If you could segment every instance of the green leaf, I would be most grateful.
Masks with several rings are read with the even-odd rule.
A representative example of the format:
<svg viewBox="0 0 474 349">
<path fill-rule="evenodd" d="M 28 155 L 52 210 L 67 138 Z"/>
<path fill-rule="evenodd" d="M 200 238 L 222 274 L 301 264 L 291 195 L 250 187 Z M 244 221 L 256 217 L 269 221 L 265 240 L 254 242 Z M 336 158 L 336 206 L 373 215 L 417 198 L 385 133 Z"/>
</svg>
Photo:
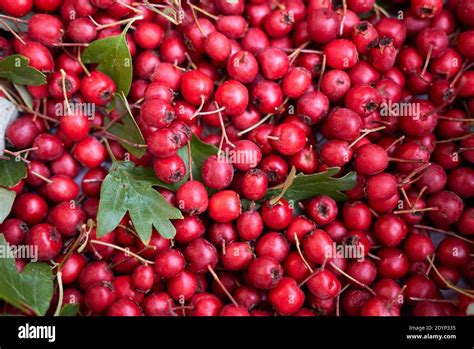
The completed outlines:
<svg viewBox="0 0 474 349">
<path fill-rule="evenodd" d="M 65 304 L 62 308 L 59 315 L 62 316 L 69 317 L 73 317 L 77 315 L 79 311 L 79 304 Z"/>
<path fill-rule="evenodd" d="M 125 31 L 122 34 L 94 41 L 86 48 L 82 54 L 82 61 L 87 64 L 97 63 L 98 65 L 97 69 L 104 73 L 114 80 L 118 92 L 122 92 L 126 95 L 128 95 L 132 81 L 133 68 L 131 55 L 126 42 Z"/>
<path fill-rule="evenodd" d="M 32 311 L 37 315 L 45 315 L 50 305 L 50 301 L 54 291 L 53 282 L 54 276 L 50 267 L 45 263 L 28 263 L 20 274 L 17 270 L 15 262 L 9 252 L 10 250 L 2 234 L 0 235 L 0 246 L 2 253 L 0 260 L 0 299 L 1 299 L 19 309 L 26 312 Z"/>
<path fill-rule="evenodd" d="M 16 195 L 17 194 L 13 191 L 3 188 L 0 187 L 0 223 L 4 223 L 3 222 L 10 212 L 14 202 Z"/>
<path fill-rule="evenodd" d="M 202 142 L 197 136 L 193 134 L 190 142 L 191 148 L 192 163 L 192 167 L 193 179 L 196 180 L 201 181 L 201 169 L 203 164 L 206 159 L 213 155 L 217 154 L 218 150 L 215 146 Z M 173 184 L 169 184 L 161 181 L 157 179 L 157 185 L 170 190 L 175 191 L 183 184 L 189 179 L 189 159 L 188 150 L 187 146 L 184 146 L 179 149 L 177 153 L 183 160 L 185 164 L 187 170 L 186 175 L 180 182 Z M 208 193 L 210 190 L 208 188 Z"/>
<path fill-rule="evenodd" d="M 23 161 L 20 161 L 17 159 L 10 158 L 10 160 L 0 160 L 0 186 L 9 187 L 13 186 L 19 183 L 20 180 L 26 177 L 27 173 L 26 166 Z"/>
<path fill-rule="evenodd" d="M 338 201 L 342 201 L 347 200 L 347 196 L 342 191 L 351 190 L 356 184 L 356 173 L 351 171 L 343 177 L 339 178 L 332 177 L 339 172 L 340 168 L 334 167 L 336 168 L 331 168 L 324 172 L 308 175 L 304 175 L 300 174 L 295 177 L 291 186 L 289 187 L 284 196 L 287 200 L 299 201 L 308 199 L 318 195 L 327 195 Z M 269 189 L 265 198 L 269 198 L 278 194 L 282 189 Z"/>
<path fill-rule="evenodd" d="M 18 21 L 14 21 L 10 19 L 4 18 L 2 18 L 3 21 L 7 23 L 7 25 L 17 33 L 26 32 L 28 31 L 28 23 L 23 23 Z M 23 17 L 18 17 L 18 19 L 29 21 L 34 14 L 35 13 L 31 12 L 29 13 Z M 0 22 L 0 29 L 2 29 L 6 31 L 10 31 L 9 30 L 5 24 L 1 21 Z"/>
<path fill-rule="evenodd" d="M 121 139 L 125 139 L 126 141 L 118 140 L 121 145 L 130 153 L 134 155 L 135 157 L 140 158 L 145 154 L 146 150 L 144 147 L 138 147 L 131 144 L 145 144 L 144 138 L 132 114 L 126 98 L 123 92 L 115 94 L 114 103 L 114 107 L 115 109 L 121 117 L 122 123 L 113 123 L 107 131 Z M 106 123 L 111 121 L 107 119 Z"/>
<path fill-rule="evenodd" d="M 0 78 L 3 78 L 20 85 L 36 86 L 46 84 L 46 76 L 41 72 L 33 67 L 29 66 L 29 60 L 24 56 L 16 54 L 5 57 L 0 62 Z"/>
<path fill-rule="evenodd" d="M 99 205 L 97 220 L 97 235 L 100 237 L 108 233 L 117 227 L 123 217 L 129 212 L 131 219 L 136 230 L 143 242 L 148 243 L 152 233 L 153 225 L 164 238 L 173 238 L 176 232 L 174 226 L 171 224 L 170 219 L 182 219 L 183 217 L 180 211 L 168 203 L 159 192 L 152 187 L 160 184 L 151 168 L 135 167 L 133 163 L 129 162 L 114 162 L 110 172 L 103 182 L 101 190 L 101 197 Z"/>
<path fill-rule="evenodd" d="M 209 157 L 218 153 L 218 148 L 212 145 L 202 142 L 197 136 L 193 134 L 191 141 L 192 166 L 193 179 L 201 181 L 201 169 L 203 164 Z"/>
<path fill-rule="evenodd" d="M 27 89 L 23 85 L 19 85 L 14 83 L 13 85 L 19 94 L 22 100 L 29 109 L 33 110 L 33 100 Z"/>
<path fill-rule="evenodd" d="M 185 164 L 186 170 L 186 174 L 181 181 L 178 182 L 173 184 L 166 183 L 158 179 L 156 179 L 157 186 L 176 192 L 181 185 L 188 181 L 189 177 L 189 159 L 187 145 L 179 148 L 176 154 L 182 158 Z"/>
</svg>

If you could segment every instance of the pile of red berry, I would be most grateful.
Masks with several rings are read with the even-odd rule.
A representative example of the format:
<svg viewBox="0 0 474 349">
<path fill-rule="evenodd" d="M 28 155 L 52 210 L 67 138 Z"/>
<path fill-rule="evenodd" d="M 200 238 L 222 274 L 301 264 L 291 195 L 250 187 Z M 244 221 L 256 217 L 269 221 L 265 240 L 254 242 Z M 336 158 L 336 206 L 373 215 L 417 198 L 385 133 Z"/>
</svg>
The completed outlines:
<svg viewBox="0 0 474 349">
<path fill-rule="evenodd" d="M 127 0 L 2 0 L 0 4 L 0 60 L 17 53 L 27 58 L 30 66 L 47 75 L 47 83 L 23 89 L 32 98 L 29 106 L 3 87 L 0 96 L 13 102 L 21 113 L 6 131 L 7 148 L 0 161 L 13 161 L 13 155 L 26 164 L 27 176 L 8 188 L 17 194 L 10 214 L 0 228 L 9 245 L 37 245 L 39 262 L 50 264 L 56 276 L 49 313 L 63 304 L 78 304 L 82 315 L 138 316 L 179 316 L 364 315 L 377 316 L 426 315 L 434 316 L 474 314 L 474 133 L 474 0 L 399 0 L 377 5 L 374 0 L 203 0 L 184 3 L 174 0 L 139 1 Z M 136 168 L 152 168 L 159 184 L 156 188 L 170 206 L 179 209 L 184 218 L 171 220 L 176 233 L 173 239 L 164 238 L 169 232 L 154 230 L 148 242 L 136 230 L 140 216 L 106 217 L 117 222 L 116 228 L 100 237 L 97 219 L 111 160 L 132 162 Z M 111 130 L 126 124 L 113 101 L 118 92 L 125 96 L 120 69 L 109 75 L 119 51 L 107 61 L 86 61 L 83 54 L 98 41 L 124 35 L 133 70 L 128 96 L 129 110 L 143 136 L 143 145 Z M 354 182 L 343 203 L 331 194 L 331 181 L 322 183 L 316 193 L 291 190 L 296 180 L 337 167 L 334 180 L 354 171 Z M 191 141 L 198 138 L 218 150 L 200 161 L 193 154 Z M 143 150 L 144 156 L 129 153 L 130 147 Z M 19 272 L 30 260 L 17 259 Z M 92 106 L 92 113 L 74 106 Z M 5 304 L 9 312 L 19 311 Z"/>
</svg>

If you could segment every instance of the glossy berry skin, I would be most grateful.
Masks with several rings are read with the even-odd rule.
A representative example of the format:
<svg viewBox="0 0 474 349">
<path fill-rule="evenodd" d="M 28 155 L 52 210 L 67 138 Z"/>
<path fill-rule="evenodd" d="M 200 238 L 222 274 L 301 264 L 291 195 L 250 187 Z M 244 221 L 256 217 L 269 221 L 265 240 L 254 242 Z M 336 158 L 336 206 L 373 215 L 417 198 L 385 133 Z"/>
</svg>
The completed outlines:
<svg viewBox="0 0 474 349">
<path fill-rule="evenodd" d="M 257 242 L 255 246 L 255 252 L 258 257 L 265 256 L 269 256 L 274 258 L 281 263 L 288 255 L 290 246 L 283 235 L 279 233 L 275 232 L 268 232 L 261 237 Z"/>
<path fill-rule="evenodd" d="M 273 204 L 269 201 L 266 201 L 262 206 L 261 214 L 264 222 L 270 229 L 281 230 L 288 226 L 292 218 L 292 214 L 293 210 L 288 201 L 282 198 L 277 202 Z"/>
<path fill-rule="evenodd" d="M 262 158 L 262 154 L 260 149 L 254 142 L 247 140 L 240 140 L 235 143 L 235 146 L 232 150 L 236 156 L 230 156 L 230 160 L 232 160 L 233 166 L 237 169 L 242 171 L 246 171 L 255 168 L 260 162 Z"/>
<path fill-rule="evenodd" d="M 87 43 L 91 42 L 95 40 L 97 36 L 97 31 L 94 23 L 88 18 L 81 17 L 83 18 L 76 18 L 69 22 L 67 29 L 67 33 L 69 37 L 73 42 L 82 43 Z"/>
<path fill-rule="evenodd" d="M 156 128 L 161 128 L 168 127 L 171 123 L 176 117 L 174 111 L 173 106 L 165 100 L 158 98 L 149 98 L 144 101 L 141 107 L 140 111 L 140 115 L 145 123 L 149 126 Z"/>
<path fill-rule="evenodd" d="M 356 139 L 359 135 L 362 127 L 362 121 L 359 115 L 350 109 L 335 107 L 329 114 L 327 118 L 328 126 L 332 135 L 336 138 L 341 140 L 352 141 Z"/>
<path fill-rule="evenodd" d="M 249 244 L 245 242 L 232 242 L 225 247 L 225 254 L 222 254 L 220 258 L 222 264 L 226 270 L 236 271 L 241 270 L 247 267 L 253 259 L 252 250 Z"/>
<path fill-rule="evenodd" d="M 23 193 L 16 198 L 12 208 L 12 211 L 15 216 L 27 224 L 32 225 L 40 223 L 44 218 L 47 214 L 48 210 L 48 206 L 45 200 L 40 196 L 36 194 L 32 193 Z"/>
<path fill-rule="evenodd" d="M 315 273 L 307 282 L 307 287 L 314 295 L 320 299 L 327 299 L 331 298 L 336 297 L 339 292 L 341 288 L 341 284 L 335 275 L 331 272 L 327 270 L 322 270 Z"/>
<path fill-rule="evenodd" d="M 115 289 L 112 283 L 103 281 L 92 285 L 88 288 L 85 297 L 85 302 L 90 311 L 94 313 L 100 313 L 108 309 L 112 304 L 116 298 Z"/>
<path fill-rule="evenodd" d="M 78 196 L 79 192 L 79 187 L 70 177 L 63 175 L 55 175 L 50 180 L 51 182 L 46 184 L 45 191 L 48 199 L 54 202 L 59 202 L 70 201 L 74 199 Z"/>
<path fill-rule="evenodd" d="M 332 259 L 333 241 L 329 235 L 323 230 L 319 229 L 315 229 L 315 230 L 306 235 L 302 243 L 303 251 L 305 255 L 308 259 L 314 263 L 319 264 L 323 264 L 325 261 L 328 262 Z"/>
<path fill-rule="evenodd" d="M 205 102 L 210 98 L 213 91 L 213 82 L 209 76 L 205 74 L 198 70 L 194 70 L 188 72 L 183 75 L 181 82 L 181 92 L 185 100 L 190 103 L 197 106 L 201 104 L 203 101 Z"/>
<path fill-rule="evenodd" d="M 249 83 L 254 80 L 258 73 L 258 63 L 253 54 L 247 51 L 243 50 L 235 53 L 230 57 L 227 63 L 227 71 L 230 77 L 234 79 L 243 83 Z"/>
<path fill-rule="evenodd" d="M 263 256 L 265 257 L 260 257 L 253 260 L 249 267 L 248 274 L 248 278 L 250 283 L 257 288 L 266 290 L 274 287 L 282 279 L 283 275 L 283 269 L 279 263 L 274 258 Z"/>
<path fill-rule="evenodd" d="M 185 270 L 183 272 L 176 276 L 168 279 L 166 284 L 168 292 L 173 299 L 179 301 L 180 299 L 189 300 L 194 295 L 197 290 L 198 286 L 198 280 L 195 274 L 189 271 Z"/>
<path fill-rule="evenodd" d="M 253 87 L 251 91 L 251 101 L 258 111 L 265 114 L 272 113 L 278 110 L 284 99 L 282 90 L 278 84 L 272 81 L 265 80 L 261 80 L 256 83 Z"/>
<path fill-rule="evenodd" d="M 62 276 L 62 280 L 63 284 L 68 285 L 73 283 L 78 280 L 81 270 L 87 265 L 87 261 L 85 257 L 78 253 L 72 253 L 63 265 L 61 269 Z"/>
<path fill-rule="evenodd" d="M 198 273 L 203 273 L 207 272 L 210 268 L 214 268 L 216 266 L 218 259 L 216 248 L 208 241 L 202 238 L 194 240 L 188 244 L 184 251 L 185 257 L 188 263 L 188 269 L 193 272 Z"/>
<path fill-rule="evenodd" d="M 62 247 L 62 240 L 61 236 L 52 225 L 44 223 L 36 225 L 30 229 L 27 235 L 26 240 L 26 244 L 38 247 L 38 260 L 43 261 L 52 259 L 58 254 Z"/>
<path fill-rule="evenodd" d="M 407 273 L 409 269 L 409 260 L 399 249 L 387 247 L 380 250 L 377 255 L 381 259 L 377 261 L 377 270 L 379 275 L 384 278 L 395 279 L 399 279 L 404 277 Z"/>
<path fill-rule="evenodd" d="M 377 239 L 385 246 L 392 247 L 398 246 L 407 234 L 407 229 L 406 225 L 400 217 L 396 215 L 392 214 L 388 214 L 380 217 L 375 221 L 374 226 L 374 234 Z"/>
<path fill-rule="evenodd" d="M 27 14 L 32 9 L 33 5 L 33 0 L 21 0 L 17 1 L 11 0 L 7 0 L 3 2 L 2 1 L 1 7 L 2 11 L 5 11 L 8 15 L 17 17 L 21 17 Z"/>
<path fill-rule="evenodd" d="M 305 206 L 306 210 L 311 217 L 316 223 L 316 224 L 324 226 L 332 222 L 336 217 L 338 213 L 337 203 L 331 198 L 325 195 L 321 195 L 314 198 L 309 201 Z"/>
<path fill-rule="evenodd" d="M 436 207 L 439 209 L 437 211 L 433 211 L 428 214 L 429 218 L 439 227 L 446 227 L 450 224 L 457 222 L 462 212 L 464 205 L 463 201 L 455 193 L 448 191 L 443 191 L 428 198 L 427 203 L 426 203 L 428 207 Z"/>
<path fill-rule="evenodd" d="M 132 275 L 133 283 L 134 287 L 139 291 L 146 293 L 152 288 L 154 281 L 154 271 L 152 267 L 147 265 L 141 265 L 135 269 Z"/>
<path fill-rule="evenodd" d="M 299 288 L 295 280 L 287 277 L 284 277 L 274 288 L 269 291 L 268 296 L 270 302 L 278 313 L 284 315 L 291 315 L 300 310 L 303 305 L 305 298 L 303 291 Z"/>
<path fill-rule="evenodd" d="M 325 46 L 324 51 L 327 58 L 327 63 L 331 68 L 343 70 L 349 69 L 353 67 L 357 62 L 358 58 L 357 48 L 350 40 L 344 39 L 337 39 L 332 41 L 331 41 Z"/>
<path fill-rule="evenodd" d="M 345 101 L 347 108 L 351 109 L 357 113 L 362 117 L 367 117 L 373 112 L 377 109 L 380 103 L 380 96 L 378 92 L 372 87 L 368 85 L 359 85 L 350 89 L 347 93 L 345 97 Z"/>
<path fill-rule="evenodd" d="M 30 119 L 26 117 L 19 117 L 8 126 L 6 133 L 6 137 L 8 140 L 15 148 L 20 149 L 26 148 L 31 145 L 35 138 L 39 135 L 40 131 L 34 122 Z"/>
<path fill-rule="evenodd" d="M 428 236 L 420 234 L 411 234 L 406 240 L 404 244 L 404 251 L 407 256 L 411 261 L 418 262 L 424 261 L 428 257 L 432 255 L 435 251 L 435 247 L 432 240 Z"/>
<path fill-rule="evenodd" d="M 289 60 L 287 56 L 284 51 L 278 48 L 268 48 L 259 53 L 258 58 L 262 71 L 263 76 L 267 79 L 272 80 L 276 80 L 280 79 L 288 72 L 289 68 Z"/>
<path fill-rule="evenodd" d="M 209 187 L 215 189 L 219 190 L 229 186 L 231 183 L 233 178 L 234 172 L 232 164 L 229 163 L 226 158 L 217 155 L 213 155 L 205 160 L 202 166 L 201 173 L 204 184 Z"/>
<path fill-rule="evenodd" d="M 24 244 L 26 238 L 26 234 L 29 229 L 26 223 L 18 219 L 12 218 L 4 221 L 1 227 L 4 237 L 8 244 L 13 245 L 20 245 Z"/>
<path fill-rule="evenodd" d="M 63 235 L 68 236 L 75 236 L 80 230 L 81 226 L 85 223 L 86 215 L 84 211 L 79 207 L 75 204 L 70 202 L 63 202 L 58 205 L 52 209 L 48 217 L 48 221 L 56 227 L 57 231 Z"/>
<path fill-rule="evenodd" d="M 204 212 L 208 207 L 209 201 L 207 192 L 203 184 L 197 181 L 189 181 L 184 184 L 180 186 L 176 194 L 176 198 L 179 208 L 183 211 L 190 214 L 200 214 Z"/>
<path fill-rule="evenodd" d="M 112 304 L 107 312 L 107 316 L 142 316 L 143 314 L 141 309 L 135 302 L 127 298 L 123 298 L 118 300 Z"/>
<path fill-rule="evenodd" d="M 21 45 L 17 50 L 17 53 L 21 54 L 29 59 L 29 65 L 39 70 L 44 73 L 48 73 L 54 71 L 54 60 L 50 52 L 46 46 L 37 42 L 28 41 L 25 45 Z"/>
<path fill-rule="evenodd" d="M 32 147 L 38 148 L 32 152 L 37 159 L 45 161 L 49 161 L 57 159 L 63 152 L 64 147 L 62 142 L 56 136 L 46 133 L 44 133 L 37 136 L 33 142 Z"/>
<path fill-rule="evenodd" d="M 328 8 L 320 8 L 322 9 L 309 10 L 308 17 L 308 24 L 307 28 L 308 34 L 312 41 L 318 44 L 326 43 L 336 38 L 338 33 L 339 25 L 339 18 L 335 12 Z"/>
<path fill-rule="evenodd" d="M 236 80 L 228 80 L 218 87 L 215 94 L 215 99 L 219 106 L 225 108 L 224 112 L 229 115 L 234 115 L 243 113 L 247 107 L 249 102 L 249 94 L 247 88 L 240 82 Z"/>
<path fill-rule="evenodd" d="M 154 269 L 157 275 L 161 277 L 168 278 L 174 277 L 178 275 L 183 271 L 185 264 L 185 259 L 182 253 L 177 250 L 173 249 L 169 249 L 160 253 L 156 255 Z"/>
<path fill-rule="evenodd" d="M 186 173 L 186 167 L 184 162 L 180 156 L 176 155 L 172 155 L 172 156 L 164 158 L 159 158 L 154 162 L 153 167 L 155 174 L 159 179 L 166 183 L 173 184 L 181 181 L 185 177 Z"/>
<path fill-rule="evenodd" d="M 174 131 L 169 128 L 164 128 L 152 132 L 146 139 L 148 147 L 148 151 L 153 155 L 160 158 L 163 158 L 171 156 L 175 154 L 180 146 L 180 139 L 176 135 Z"/>
<path fill-rule="evenodd" d="M 205 232 L 205 227 L 202 221 L 197 216 L 191 215 L 190 216 L 186 216 L 181 220 L 177 220 L 173 221 L 173 225 L 174 225 L 176 229 L 176 233 L 175 240 L 180 243 L 183 244 L 189 243 L 191 241 L 202 236 Z"/>
<path fill-rule="evenodd" d="M 94 168 L 98 167 L 106 160 L 107 156 L 107 152 L 104 145 L 101 143 L 94 137 L 89 136 L 77 144 L 73 152 L 75 158 L 83 165 L 89 168 Z"/>
<path fill-rule="evenodd" d="M 116 90 L 116 86 L 112 79 L 103 73 L 99 71 L 92 71 L 90 75 L 82 79 L 81 84 L 81 92 L 87 102 L 94 103 L 99 106 L 105 106 L 111 101 Z"/>
<path fill-rule="evenodd" d="M 66 137 L 70 140 L 74 142 L 78 142 L 86 138 L 89 132 L 90 128 L 89 120 L 87 116 L 82 113 L 77 113 L 69 115 L 64 115 L 60 120 L 60 129 Z"/>
<path fill-rule="evenodd" d="M 243 307 L 239 306 L 236 306 L 232 304 L 227 304 L 229 305 L 224 306 L 221 311 L 220 310 L 219 316 L 226 316 L 224 317 L 230 316 L 234 317 L 235 316 L 250 316 L 248 310 Z"/>
<path fill-rule="evenodd" d="M 222 302 L 219 298 L 212 294 L 203 292 L 195 295 L 191 300 L 189 304 L 192 304 L 193 309 L 191 315 L 194 316 L 218 316 L 223 306 Z"/>
<path fill-rule="evenodd" d="M 469 257 L 469 247 L 467 243 L 461 240 L 457 239 L 453 237 L 448 237 L 441 241 L 438 247 L 436 255 L 440 262 L 444 265 L 451 267 L 460 267 L 468 261 Z"/>
<path fill-rule="evenodd" d="M 247 241 L 255 240 L 262 234 L 264 227 L 263 221 L 261 216 L 259 212 L 250 210 L 249 211 L 245 211 L 240 215 L 236 221 L 236 226 L 238 235 L 242 240 Z"/>
<path fill-rule="evenodd" d="M 223 34 L 217 31 L 212 33 L 208 36 L 204 42 L 204 48 L 209 57 L 216 61 L 225 61 L 231 53 L 231 43 L 229 39 Z"/>
<path fill-rule="evenodd" d="M 36 40 L 43 44 L 47 46 L 51 46 L 56 43 L 60 43 L 62 39 L 63 31 L 64 33 L 62 22 L 56 17 L 51 15 L 45 14 L 36 14 L 31 17 L 28 27 L 28 32 L 32 39 Z"/>
<path fill-rule="evenodd" d="M 354 166 L 358 173 L 369 175 L 374 175 L 383 171 L 388 167 L 388 155 L 385 149 L 377 145 L 373 144 L 367 144 L 357 149 L 355 156 Z"/>
<path fill-rule="evenodd" d="M 143 310 L 146 316 L 170 316 L 172 313 L 172 309 L 174 306 L 174 302 L 172 298 L 165 292 L 161 292 L 157 293 L 153 293 L 146 297 L 141 304 L 142 304 Z"/>
<path fill-rule="evenodd" d="M 369 59 L 372 64 L 378 71 L 383 72 L 387 71 L 394 66 L 397 55 L 397 51 L 393 44 L 393 40 L 387 37 L 383 37 L 375 41 L 370 47 L 369 55 Z"/>
<path fill-rule="evenodd" d="M 277 140 L 271 139 L 271 143 L 274 149 L 284 155 L 289 156 L 293 155 L 303 149 L 306 143 L 306 137 L 304 132 L 302 128 L 292 123 L 283 123 L 274 128 L 271 136 L 279 138 Z"/>
<path fill-rule="evenodd" d="M 443 7 L 443 1 L 439 0 L 415 0 L 411 2 L 411 6 L 410 8 L 417 17 L 422 18 L 431 18 L 435 17 L 439 13 L 440 13 Z"/>
<path fill-rule="evenodd" d="M 218 222 L 224 223 L 229 222 L 236 219 L 240 215 L 241 211 L 241 204 L 239 196 L 235 191 L 229 190 L 223 190 L 212 195 L 212 196 L 209 200 L 209 207 L 208 212 L 210 217 L 214 220 Z"/>
<path fill-rule="evenodd" d="M 139 23 L 134 32 L 133 37 L 136 44 L 145 49 L 156 49 L 160 44 L 163 39 L 164 33 L 163 29 L 156 23 L 145 21 Z"/>
</svg>

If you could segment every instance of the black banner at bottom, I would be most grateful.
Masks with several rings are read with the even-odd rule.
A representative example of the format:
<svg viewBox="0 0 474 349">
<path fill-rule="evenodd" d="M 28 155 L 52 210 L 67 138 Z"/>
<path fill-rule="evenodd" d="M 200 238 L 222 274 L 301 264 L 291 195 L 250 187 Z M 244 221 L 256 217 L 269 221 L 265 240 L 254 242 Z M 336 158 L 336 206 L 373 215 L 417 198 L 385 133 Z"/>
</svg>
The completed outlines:
<svg viewBox="0 0 474 349">
<path fill-rule="evenodd" d="M 409 317 L 391 318 L 348 318 L 326 317 L 301 318 L 295 317 L 243 318 L 202 318 L 180 317 L 156 318 L 106 318 L 102 317 L 82 318 L 68 318 L 0 317 L 0 349 L 24 347 L 75 347 L 79 345 L 94 347 L 116 343 L 143 346 L 151 345 L 155 347 L 178 341 L 175 345 L 180 345 L 189 341 L 195 347 L 200 344 L 207 345 L 213 342 L 222 346 L 241 342 L 251 345 L 253 339 L 269 343 L 310 343 L 312 347 L 351 345 L 355 347 L 382 347 L 395 345 L 402 347 L 415 347 L 474 348 L 474 317 L 432 318 L 428 317 L 420 318 Z"/>
</svg>

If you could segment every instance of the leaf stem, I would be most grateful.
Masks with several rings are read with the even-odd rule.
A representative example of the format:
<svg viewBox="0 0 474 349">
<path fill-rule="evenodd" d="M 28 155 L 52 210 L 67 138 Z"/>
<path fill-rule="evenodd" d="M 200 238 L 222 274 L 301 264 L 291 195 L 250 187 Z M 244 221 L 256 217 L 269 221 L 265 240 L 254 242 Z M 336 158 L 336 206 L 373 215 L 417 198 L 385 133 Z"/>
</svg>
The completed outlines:
<svg viewBox="0 0 474 349">
<path fill-rule="evenodd" d="M 332 262 L 330 262 L 330 265 L 340 273 L 353 282 L 361 287 L 365 288 L 368 291 L 373 295 L 377 295 L 376 294 L 368 285 L 362 283 L 348 274 L 343 270 L 337 266 L 337 265 Z"/>
<path fill-rule="evenodd" d="M 284 184 L 283 182 L 282 190 L 277 196 L 273 198 L 269 201 L 270 205 L 274 205 L 283 197 L 286 192 L 291 186 L 293 183 L 294 179 L 296 175 L 296 168 L 292 165 L 290 172 L 285 180 Z"/>
<path fill-rule="evenodd" d="M 101 245 L 113 248 L 117 250 L 119 250 L 123 252 L 127 255 L 131 256 L 135 258 L 145 265 L 150 264 L 154 264 L 154 262 L 152 261 L 147 260 L 140 256 L 132 252 L 128 249 L 109 243 L 94 239 L 90 240 L 90 243 Z"/>
<path fill-rule="evenodd" d="M 64 295 L 63 285 L 62 278 L 62 272 L 59 270 L 56 275 L 58 285 L 59 293 L 57 306 L 55 311 L 54 316 L 59 316 L 62 308 L 63 299 Z"/>
<path fill-rule="evenodd" d="M 223 290 L 231 301 L 237 308 L 239 305 L 234 298 L 223 284 L 213 269 L 210 265 L 208 265 L 208 269 L 214 279 L 219 285 Z"/>
<path fill-rule="evenodd" d="M 457 238 L 466 242 L 470 244 L 474 244 L 474 241 L 459 235 L 454 232 L 440 229 L 424 225 L 416 224 L 415 223 L 414 227 L 419 229 L 423 229 L 435 232 L 440 233 Z"/>
<path fill-rule="evenodd" d="M 474 294 L 473 294 L 469 292 L 474 292 L 473 290 L 469 290 L 461 288 L 458 287 L 454 285 L 442 275 L 432 261 L 428 255 L 426 258 L 432 268 L 440 279 L 445 283 L 447 287 L 463 295 L 474 299 Z"/>
</svg>

